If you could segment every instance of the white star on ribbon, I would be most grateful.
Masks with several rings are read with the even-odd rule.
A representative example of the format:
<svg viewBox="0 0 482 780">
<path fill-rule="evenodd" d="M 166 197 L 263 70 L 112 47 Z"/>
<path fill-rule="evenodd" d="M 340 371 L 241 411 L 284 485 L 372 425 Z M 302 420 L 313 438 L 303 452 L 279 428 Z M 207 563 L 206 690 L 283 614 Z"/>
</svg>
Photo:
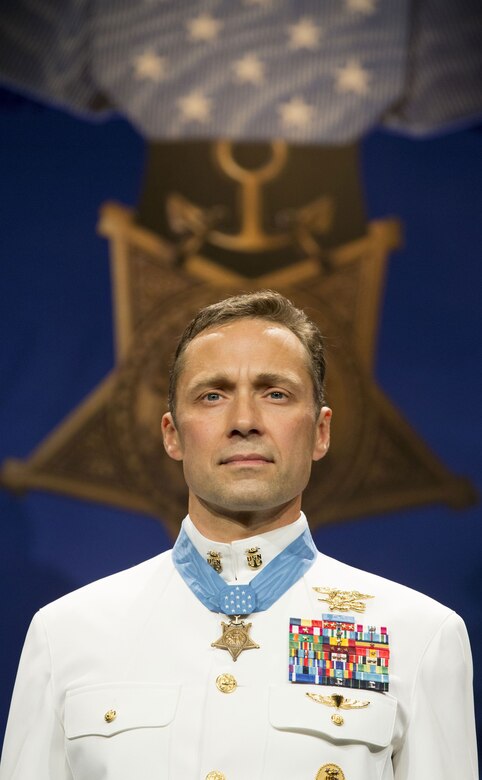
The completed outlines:
<svg viewBox="0 0 482 780">
<path fill-rule="evenodd" d="M 147 51 L 134 58 L 133 62 L 136 78 L 141 79 L 145 79 L 158 82 L 164 79 L 166 75 L 165 69 L 167 61 L 165 57 L 161 57 L 152 51 Z"/>
<path fill-rule="evenodd" d="M 200 91 L 194 91 L 177 100 L 183 119 L 186 121 L 195 121 L 203 123 L 209 121 L 212 105 L 212 100 L 208 98 Z"/>
<path fill-rule="evenodd" d="M 302 17 L 297 24 L 291 25 L 288 27 L 290 39 L 290 48 L 295 49 L 307 48 L 308 49 L 314 49 L 318 46 L 321 33 L 321 28 L 313 23 L 313 21 L 308 17 Z"/>
<path fill-rule="evenodd" d="M 281 104 L 278 109 L 283 123 L 288 126 L 301 127 L 307 124 L 311 121 L 313 113 L 313 106 L 309 105 L 301 98 L 292 98 L 289 102 Z"/>
<path fill-rule="evenodd" d="M 237 81 L 250 83 L 256 85 L 262 83 L 264 79 L 264 65 L 256 54 L 246 54 L 243 58 L 234 62 L 233 67 Z"/>
<path fill-rule="evenodd" d="M 189 33 L 189 37 L 193 40 L 200 41 L 211 41 L 216 39 L 222 26 L 223 23 L 208 14 L 202 14 L 186 22 Z"/>
<path fill-rule="evenodd" d="M 371 14 L 375 12 L 377 0 L 346 0 L 347 10 L 349 11 L 356 12 L 366 14 Z"/>
<path fill-rule="evenodd" d="M 369 72 L 363 69 L 358 61 L 351 60 L 342 68 L 336 68 L 336 75 L 337 89 L 343 92 L 352 92 L 362 96 L 369 91 L 369 82 L 370 76 Z"/>
</svg>

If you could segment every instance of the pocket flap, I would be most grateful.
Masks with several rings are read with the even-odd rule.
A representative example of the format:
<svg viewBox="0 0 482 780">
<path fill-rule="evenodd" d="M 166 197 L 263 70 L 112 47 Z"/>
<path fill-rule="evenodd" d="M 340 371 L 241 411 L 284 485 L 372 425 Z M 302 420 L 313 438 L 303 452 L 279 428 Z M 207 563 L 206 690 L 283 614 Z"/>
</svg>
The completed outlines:
<svg viewBox="0 0 482 780">
<path fill-rule="evenodd" d="M 89 735 L 111 736 L 125 730 L 140 728 L 165 726 L 173 720 L 179 695 L 179 687 L 147 683 L 112 683 L 84 687 L 70 690 L 66 692 L 64 722 L 65 734 L 68 739 Z"/>
<path fill-rule="evenodd" d="M 355 701 L 369 701 L 367 706 L 358 708 L 340 709 L 333 708 L 310 698 L 307 693 L 329 698 L 335 690 L 328 687 L 287 684 L 282 686 L 272 686 L 270 690 L 270 702 L 269 709 L 271 725 L 280 730 L 310 732 L 335 741 L 361 742 L 378 747 L 384 747 L 390 744 L 394 728 L 397 705 L 397 700 L 389 694 L 356 689 L 336 688 L 336 693 L 343 695 L 349 704 Z M 342 724 L 338 725 L 331 720 L 333 715 L 341 716 Z"/>
</svg>

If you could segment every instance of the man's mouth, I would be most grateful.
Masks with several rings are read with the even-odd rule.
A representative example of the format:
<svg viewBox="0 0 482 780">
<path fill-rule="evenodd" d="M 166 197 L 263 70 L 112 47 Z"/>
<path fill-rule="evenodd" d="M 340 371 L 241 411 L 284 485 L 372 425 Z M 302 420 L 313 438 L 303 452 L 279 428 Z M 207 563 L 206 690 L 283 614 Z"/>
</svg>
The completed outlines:
<svg viewBox="0 0 482 780">
<path fill-rule="evenodd" d="M 221 460 L 221 465 L 235 464 L 250 465 L 273 463 L 272 459 L 259 453 L 237 453 L 229 456 Z"/>
</svg>

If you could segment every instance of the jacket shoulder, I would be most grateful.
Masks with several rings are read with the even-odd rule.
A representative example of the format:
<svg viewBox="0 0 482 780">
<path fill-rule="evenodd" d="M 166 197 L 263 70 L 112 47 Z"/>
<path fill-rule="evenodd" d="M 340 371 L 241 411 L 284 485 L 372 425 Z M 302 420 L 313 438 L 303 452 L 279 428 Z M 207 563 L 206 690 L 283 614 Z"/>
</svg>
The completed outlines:
<svg viewBox="0 0 482 780">
<path fill-rule="evenodd" d="M 70 615 L 79 611 L 85 612 L 91 608 L 97 611 L 102 609 L 115 611 L 116 604 L 122 604 L 124 609 L 127 604 L 137 601 L 154 582 L 157 592 L 161 592 L 169 580 L 174 570 L 171 557 L 171 549 L 154 557 L 129 568 L 102 578 L 79 588 L 42 607 L 39 611 L 43 618 L 47 623 L 65 615 Z"/>
<path fill-rule="evenodd" d="M 370 597 L 366 602 L 367 607 L 377 606 L 377 612 L 382 611 L 388 616 L 412 619 L 423 616 L 427 626 L 430 622 L 433 627 L 440 625 L 451 615 L 455 614 L 453 610 L 429 596 L 405 585 L 381 576 L 349 565 L 323 554 L 319 553 L 315 563 L 309 573 L 310 580 L 325 589 L 331 588 L 343 591 L 357 591 Z"/>
</svg>

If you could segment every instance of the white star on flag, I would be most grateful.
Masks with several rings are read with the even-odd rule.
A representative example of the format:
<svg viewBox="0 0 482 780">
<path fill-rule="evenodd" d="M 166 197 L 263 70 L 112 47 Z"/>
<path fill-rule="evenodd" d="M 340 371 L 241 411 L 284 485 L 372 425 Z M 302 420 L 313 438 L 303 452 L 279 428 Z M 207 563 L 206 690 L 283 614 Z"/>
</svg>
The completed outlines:
<svg viewBox="0 0 482 780">
<path fill-rule="evenodd" d="M 376 8 L 376 4 L 377 0 L 346 0 L 347 10 L 366 14 L 371 14 L 375 12 Z"/>
<path fill-rule="evenodd" d="M 278 109 L 283 123 L 288 126 L 301 127 L 307 124 L 311 121 L 313 113 L 313 106 L 309 105 L 301 98 L 292 98 L 289 102 L 281 104 Z"/>
<path fill-rule="evenodd" d="M 258 57 L 254 54 L 247 54 L 242 58 L 233 63 L 233 68 L 238 81 L 251 83 L 256 85 L 261 83 L 264 79 L 264 65 Z"/>
<path fill-rule="evenodd" d="M 212 106 L 212 100 L 208 98 L 200 91 L 194 91 L 177 100 L 183 119 L 186 121 L 197 121 L 203 123 L 207 122 L 209 120 Z"/>
<path fill-rule="evenodd" d="M 222 26 L 223 23 L 208 14 L 201 14 L 199 16 L 187 21 L 186 25 L 189 31 L 189 36 L 192 40 L 203 41 L 211 41 L 216 39 Z"/>
<path fill-rule="evenodd" d="M 353 92 L 359 95 L 366 94 L 369 90 L 369 80 L 370 76 L 369 72 L 363 69 L 358 61 L 351 60 L 342 68 L 336 68 L 336 80 L 338 90 L 345 92 Z"/>
<path fill-rule="evenodd" d="M 303 17 L 297 24 L 289 26 L 290 48 L 297 49 L 305 48 L 309 49 L 313 49 L 317 47 L 321 33 L 321 28 L 315 25 L 309 17 Z"/>
<path fill-rule="evenodd" d="M 133 62 L 136 78 L 141 79 L 146 79 L 158 82 L 165 78 L 166 58 L 158 55 L 152 51 L 147 51 L 134 58 Z"/>
</svg>

